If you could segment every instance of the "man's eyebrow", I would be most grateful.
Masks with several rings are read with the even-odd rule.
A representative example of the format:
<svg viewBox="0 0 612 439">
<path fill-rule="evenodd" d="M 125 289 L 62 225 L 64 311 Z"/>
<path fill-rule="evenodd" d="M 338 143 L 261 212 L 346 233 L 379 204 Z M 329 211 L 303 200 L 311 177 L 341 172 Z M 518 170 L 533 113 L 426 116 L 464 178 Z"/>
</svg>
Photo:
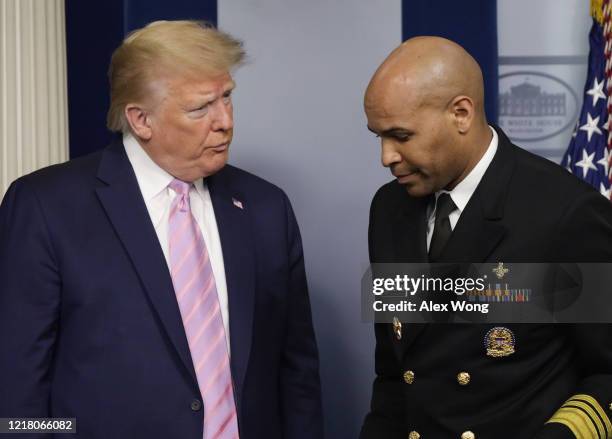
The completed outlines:
<svg viewBox="0 0 612 439">
<path fill-rule="evenodd" d="M 413 135 L 414 133 L 412 130 L 404 128 L 396 127 L 392 127 L 381 132 L 380 133 L 368 126 L 367 125 L 368 130 L 375 134 L 382 136 L 391 136 L 400 134 L 403 135 Z"/>
<path fill-rule="evenodd" d="M 236 83 L 233 81 L 232 81 L 223 87 L 224 93 L 228 92 L 229 91 L 233 91 L 236 87 Z"/>
<path fill-rule="evenodd" d="M 211 100 L 212 100 L 216 97 L 216 93 L 213 89 L 209 91 L 201 92 L 199 96 L 200 99 Z M 228 92 L 232 91 L 236 88 L 236 84 L 233 80 L 232 82 L 226 84 L 222 89 L 222 93 L 224 94 Z"/>
<path fill-rule="evenodd" d="M 208 100 L 214 98 L 215 94 L 215 92 L 213 91 L 208 91 L 206 92 L 201 92 L 196 95 L 197 99 Z"/>
</svg>

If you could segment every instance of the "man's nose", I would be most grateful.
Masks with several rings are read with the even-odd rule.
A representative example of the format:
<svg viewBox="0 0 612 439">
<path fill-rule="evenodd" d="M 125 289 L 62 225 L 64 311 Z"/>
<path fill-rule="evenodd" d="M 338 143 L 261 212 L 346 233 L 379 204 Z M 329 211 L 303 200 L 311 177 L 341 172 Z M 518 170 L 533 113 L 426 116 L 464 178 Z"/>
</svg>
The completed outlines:
<svg viewBox="0 0 612 439">
<path fill-rule="evenodd" d="M 227 103 L 222 100 L 218 100 L 213 107 L 213 115 L 212 128 L 215 132 L 220 130 L 225 131 L 229 130 L 233 128 L 233 108 L 231 102 Z"/>
<path fill-rule="evenodd" d="M 381 143 L 382 147 L 381 156 L 381 162 L 384 167 L 389 167 L 393 164 L 401 162 L 402 159 L 400 154 L 397 151 L 391 142 L 383 139 Z"/>
</svg>

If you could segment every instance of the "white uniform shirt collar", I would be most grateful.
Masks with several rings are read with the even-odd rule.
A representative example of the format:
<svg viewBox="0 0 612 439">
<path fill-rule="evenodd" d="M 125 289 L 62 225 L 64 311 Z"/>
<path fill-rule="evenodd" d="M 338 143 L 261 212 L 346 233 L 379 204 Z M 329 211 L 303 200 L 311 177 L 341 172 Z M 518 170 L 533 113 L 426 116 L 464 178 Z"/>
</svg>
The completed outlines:
<svg viewBox="0 0 612 439">
<path fill-rule="evenodd" d="M 498 136 L 495 130 L 490 126 L 493 136 L 489 145 L 485 153 L 477 164 L 464 179 L 460 182 L 451 191 L 443 190 L 436 192 L 436 199 L 442 193 L 449 193 L 453 201 L 461 213 L 464 210 L 493 159 L 498 147 Z"/>
</svg>

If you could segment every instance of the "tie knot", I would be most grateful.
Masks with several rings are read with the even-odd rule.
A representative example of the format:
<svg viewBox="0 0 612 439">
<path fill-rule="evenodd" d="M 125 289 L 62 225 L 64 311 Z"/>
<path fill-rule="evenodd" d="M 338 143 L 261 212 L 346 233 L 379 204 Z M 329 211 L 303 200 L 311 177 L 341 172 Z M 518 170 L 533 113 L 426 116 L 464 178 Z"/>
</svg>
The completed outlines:
<svg viewBox="0 0 612 439">
<path fill-rule="evenodd" d="M 175 178 L 172 181 L 169 185 L 169 187 L 179 195 L 187 195 L 189 192 L 190 188 L 192 184 Z"/>
<path fill-rule="evenodd" d="M 443 193 L 438 196 L 436 203 L 436 211 L 435 218 L 436 222 L 440 221 L 447 218 L 457 207 L 448 193 Z"/>
</svg>

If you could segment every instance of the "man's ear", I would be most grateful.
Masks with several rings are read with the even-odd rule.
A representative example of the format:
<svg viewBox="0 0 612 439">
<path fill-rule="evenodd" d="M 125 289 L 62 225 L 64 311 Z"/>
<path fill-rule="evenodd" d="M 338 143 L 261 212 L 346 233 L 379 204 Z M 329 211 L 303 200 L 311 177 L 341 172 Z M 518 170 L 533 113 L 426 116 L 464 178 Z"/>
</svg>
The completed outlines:
<svg viewBox="0 0 612 439">
<path fill-rule="evenodd" d="M 145 141 L 150 140 L 152 135 L 151 118 L 149 112 L 140 105 L 131 103 L 125 106 L 124 114 L 130 126 L 133 133 L 140 139 Z"/>
<path fill-rule="evenodd" d="M 453 99 L 450 104 L 450 110 L 456 127 L 460 134 L 466 134 L 470 129 L 474 119 L 475 110 L 473 100 L 469 97 L 461 94 Z"/>
</svg>

